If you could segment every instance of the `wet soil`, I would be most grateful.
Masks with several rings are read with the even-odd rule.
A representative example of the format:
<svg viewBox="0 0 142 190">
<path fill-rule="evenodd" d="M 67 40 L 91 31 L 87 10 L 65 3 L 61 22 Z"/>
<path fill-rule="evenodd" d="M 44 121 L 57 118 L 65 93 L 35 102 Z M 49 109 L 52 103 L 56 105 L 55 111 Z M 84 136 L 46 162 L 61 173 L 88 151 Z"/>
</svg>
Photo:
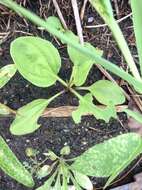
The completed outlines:
<svg viewBox="0 0 142 190">
<path fill-rule="evenodd" d="M 14 118 L 0 118 L 0 132 L 20 161 L 29 161 L 25 153 L 26 147 L 31 147 L 39 151 L 38 159 L 41 160 L 43 157 L 43 153 L 50 149 L 58 154 L 61 148 L 65 145 L 69 145 L 71 148 L 71 153 L 69 157 L 74 157 L 79 155 L 92 146 L 117 135 L 128 132 L 126 115 L 120 113 L 119 120 L 112 120 L 107 124 L 102 121 L 97 121 L 94 117 L 88 116 L 83 118 L 81 123 L 77 125 L 73 122 L 72 118 L 44 118 L 40 119 L 41 128 L 29 135 L 17 137 L 10 134 L 9 129 L 10 124 Z M 65 80 L 68 80 L 71 72 L 71 63 L 66 52 L 66 47 L 59 45 L 55 39 L 50 36 L 47 32 L 39 30 L 37 27 L 21 18 L 12 12 L 0 6 L 1 11 L 0 14 L 0 32 L 2 33 L 6 32 L 5 36 L 2 39 L 2 44 L 0 60 L 0 67 L 12 63 L 9 53 L 10 42 L 19 36 L 28 35 L 40 36 L 45 39 L 52 41 L 58 49 L 62 58 L 62 68 L 59 75 Z M 48 98 L 64 88 L 57 82 L 56 85 L 49 88 L 38 88 L 22 78 L 19 73 L 17 73 L 6 86 L 0 90 L 0 102 L 4 103 L 13 109 L 17 109 L 35 99 L 40 98 Z M 84 28 L 84 32 L 85 40 L 90 42 L 94 45 L 103 50 L 106 57 L 115 63 L 123 67 L 125 67 L 123 59 L 114 42 L 111 38 L 111 35 L 107 27 L 89 30 Z M 55 10 L 51 2 L 33 0 L 35 1 L 25 1 L 25 6 L 45 18 L 52 14 L 56 15 Z M 5 190 L 27 190 L 29 189 L 17 183 L 0 171 L 0 189 Z M 71 1 L 60 1 L 60 6 L 68 26 L 75 32 L 75 24 L 70 2 Z M 50 107 L 54 107 L 66 105 L 77 105 L 78 103 L 77 99 L 67 92 L 59 97 L 48 106 Z M 83 25 L 99 24 L 103 23 L 99 16 L 95 13 L 90 6 L 88 6 L 85 13 Z M 128 19 L 121 23 L 125 35 L 130 44 L 132 50 L 135 55 L 135 45 L 134 47 L 131 25 L 131 19 Z M 86 82 L 86 85 L 92 84 L 93 82 L 103 78 L 103 74 L 95 67 L 93 67 Z M 119 6 L 122 7 L 120 17 L 127 15 L 130 11 L 127 0 L 122 2 L 118 0 Z M 101 187 L 105 184 L 105 179 L 92 178 L 95 187 Z M 138 168 L 132 171 L 129 176 L 122 181 L 122 183 L 133 180 L 133 174 L 137 172 L 141 169 L 141 163 Z M 37 181 L 37 187 L 43 182 L 39 181 Z M 81 7 L 83 1 L 79 1 L 79 6 Z M 93 20 L 90 24 L 89 19 L 92 16 Z M 18 1 L 22 4 L 24 2 Z M 118 81 L 120 80 L 116 77 L 115 77 Z"/>
</svg>

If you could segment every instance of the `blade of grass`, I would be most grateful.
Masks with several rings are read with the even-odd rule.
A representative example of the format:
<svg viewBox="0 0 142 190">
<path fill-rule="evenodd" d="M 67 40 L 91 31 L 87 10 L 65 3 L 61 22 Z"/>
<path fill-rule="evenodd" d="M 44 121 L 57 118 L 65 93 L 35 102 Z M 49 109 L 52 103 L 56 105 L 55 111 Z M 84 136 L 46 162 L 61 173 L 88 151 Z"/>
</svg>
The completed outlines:
<svg viewBox="0 0 142 190">
<path fill-rule="evenodd" d="M 97 54 L 92 53 L 89 49 L 82 46 L 78 43 L 76 43 L 67 37 L 61 32 L 53 27 L 52 26 L 52 25 L 46 23 L 46 21 L 45 21 L 35 14 L 20 6 L 14 2 L 10 0 L 0 0 L 0 3 L 14 10 L 14 11 L 28 19 L 37 25 L 44 28 L 50 33 L 53 35 L 54 35 L 63 41 L 75 48 L 79 51 L 83 53 L 87 56 L 92 58 L 96 61 L 94 62 L 97 63 L 104 67 L 106 69 L 110 71 L 115 74 L 121 78 L 125 80 L 131 85 L 133 85 L 136 90 L 141 93 L 142 93 L 142 81 L 140 81 L 136 79 L 131 75 L 126 72 L 122 69 L 112 63 L 101 57 L 96 53 Z"/>
<path fill-rule="evenodd" d="M 140 80 L 140 75 L 137 68 L 132 56 L 132 55 L 126 41 L 120 28 L 118 24 L 114 18 L 110 0 L 90 0 L 90 2 L 100 15 L 108 26 L 109 26 L 110 30 L 111 30 L 114 37 L 125 59 L 134 77 Z"/>
<path fill-rule="evenodd" d="M 139 57 L 139 60 L 141 73 L 142 76 L 142 1 L 140 0 L 131 0 L 131 5 L 133 16 L 133 23 L 135 35 L 137 48 Z"/>
</svg>

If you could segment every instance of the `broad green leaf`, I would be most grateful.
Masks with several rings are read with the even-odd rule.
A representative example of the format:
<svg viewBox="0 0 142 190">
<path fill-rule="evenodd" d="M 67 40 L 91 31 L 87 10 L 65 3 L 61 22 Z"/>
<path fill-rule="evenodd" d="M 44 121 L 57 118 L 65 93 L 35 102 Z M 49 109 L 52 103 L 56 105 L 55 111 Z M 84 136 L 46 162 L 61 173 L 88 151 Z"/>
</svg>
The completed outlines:
<svg viewBox="0 0 142 190">
<path fill-rule="evenodd" d="M 125 102 L 125 98 L 122 88 L 120 87 L 116 84 L 110 81 L 106 80 L 99 80 L 89 87 L 88 88 L 92 94 L 97 100 L 98 101 L 102 104 L 107 105 L 116 105 L 121 104 Z"/>
<path fill-rule="evenodd" d="M 92 103 L 93 99 L 92 95 L 88 93 L 89 94 L 87 94 L 83 97 L 80 98 L 79 105 L 78 109 L 73 112 L 72 115 L 73 119 L 75 122 L 76 123 L 80 123 L 81 121 L 81 116 L 82 116 L 86 113 L 88 113 L 93 114 L 96 119 L 101 119 L 107 121 L 105 122 L 109 122 L 110 118 L 112 117 L 116 118 L 116 112 L 115 108 L 110 106 L 105 108 L 100 108 L 95 105 Z"/>
<path fill-rule="evenodd" d="M 31 133 L 38 129 L 40 126 L 41 125 L 37 124 L 37 121 L 43 112 L 46 107 L 50 102 L 52 100 L 41 99 L 37 99 L 18 109 L 15 120 L 13 122 L 10 127 L 10 130 L 12 134 L 17 135 L 23 135 Z"/>
<path fill-rule="evenodd" d="M 91 181 L 88 176 L 85 175 L 76 171 L 73 171 L 74 175 L 75 178 L 77 182 L 82 188 L 86 189 L 93 190 L 93 185 Z"/>
<path fill-rule="evenodd" d="M 142 114 L 141 113 L 137 111 L 138 112 L 134 111 L 133 111 L 129 109 L 125 109 L 124 112 L 128 114 L 128 116 L 132 117 L 140 123 L 142 123 Z"/>
<path fill-rule="evenodd" d="M 2 88 L 14 75 L 15 74 L 17 69 L 16 68 L 15 64 L 10 64 L 8 65 L 7 65 L 1 68 L 0 71 L 0 88 Z"/>
<path fill-rule="evenodd" d="M 73 67 L 72 76 L 73 82 L 76 86 L 80 86 L 85 82 L 90 70 L 94 63 L 94 59 L 92 59 L 88 57 L 74 48 L 68 45 L 67 47 L 68 53 L 70 58 L 73 63 L 74 66 Z M 102 56 L 102 51 L 98 50 L 89 43 L 88 44 L 87 42 L 83 45 L 91 51 L 98 54 L 98 55 Z M 69 38 L 79 43 L 79 39 L 73 34 L 68 36 L 70 37 Z"/>
<path fill-rule="evenodd" d="M 107 177 L 111 176 L 116 177 L 115 173 L 117 170 L 117 175 L 133 161 L 142 151 L 142 138 L 138 135 L 135 133 L 128 133 L 126 134 L 120 135 L 111 139 L 108 140 L 103 143 L 98 144 L 94 146 L 85 152 L 75 160 L 75 161 L 71 166 L 72 169 L 89 176 L 102 177 Z"/>
<path fill-rule="evenodd" d="M 106 19 L 113 17 L 113 10 L 111 5 L 111 1 L 109 0 L 89 0 L 90 2 L 95 8 L 103 18 L 104 20 L 108 20 Z"/>
<path fill-rule="evenodd" d="M 111 183 L 120 173 L 122 171 L 137 157 L 141 152 L 142 154 L 142 142 L 139 144 L 139 145 L 138 147 L 138 143 L 136 148 L 129 157 L 128 156 L 125 163 L 124 161 L 124 163 L 119 165 L 116 169 L 117 170 L 113 170 L 115 171 L 113 172 L 105 185 L 105 187 L 103 188 L 105 188 L 111 184 Z M 139 136 L 141 138 L 140 141 L 142 141 L 142 138 Z"/>
<path fill-rule="evenodd" d="M 8 146 L 2 137 L 0 135 L 0 168 L 8 175 L 20 183 L 28 187 L 32 187 L 34 186 L 34 182 L 31 175 L 20 162 Z"/>
<path fill-rule="evenodd" d="M 142 1 L 140 0 L 131 0 L 130 3 L 131 1 L 131 5 L 133 16 L 133 22 L 135 34 L 136 40 L 136 44 L 138 52 L 140 64 L 141 72 L 141 76 L 142 74 Z"/>
<path fill-rule="evenodd" d="M 25 78 L 35 85 L 39 86 L 40 87 L 47 87 L 52 85 L 56 82 L 58 73 L 61 65 L 61 59 L 57 49 L 48 41 L 42 39 L 38 37 L 32 37 L 26 36 L 28 37 L 20 37 L 13 41 L 11 44 L 10 52 L 13 59 L 16 65 L 18 70 L 22 75 Z"/>
</svg>

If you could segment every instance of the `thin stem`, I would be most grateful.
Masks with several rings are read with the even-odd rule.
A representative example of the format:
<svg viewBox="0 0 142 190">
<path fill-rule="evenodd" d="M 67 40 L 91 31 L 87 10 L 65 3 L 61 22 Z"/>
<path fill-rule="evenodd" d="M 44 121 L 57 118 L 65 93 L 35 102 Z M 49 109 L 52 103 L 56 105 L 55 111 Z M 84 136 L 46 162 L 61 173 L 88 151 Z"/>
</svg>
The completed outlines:
<svg viewBox="0 0 142 190">
<path fill-rule="evenodd" d="M 48 100 L 48 101 L 52 101 L 53 100 L 65 92 L 65 90 L 62 90 L 62 91 L 56 94 L 49 99 Z"/>
<path fill-rule="evenodd" d="M 63 80 L 59 77 L 58 76 L 56 77 L 59 82 L 64 86 L 68 88 L 68 84 Z"/>
<path fill-rule="evenodd" d="M 89 90 L 88 87 L 76 87 L 77 90 L 83 90 L 88 91 Z"/>
</svg>

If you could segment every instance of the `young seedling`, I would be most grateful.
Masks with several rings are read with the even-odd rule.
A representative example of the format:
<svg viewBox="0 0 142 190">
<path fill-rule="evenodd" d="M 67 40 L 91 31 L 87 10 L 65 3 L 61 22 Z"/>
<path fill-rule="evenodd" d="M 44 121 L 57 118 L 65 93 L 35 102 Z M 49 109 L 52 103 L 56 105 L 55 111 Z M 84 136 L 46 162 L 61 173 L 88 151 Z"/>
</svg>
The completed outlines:
<svg viewBox="0 0 142 190">
<path fill-rule="evenodd" d="M 63 190 L 67 190 L 70 183 L 71 181 L 74 186 L 75 186 L 76 190 L 88 189 L 93 190 L 93 186 L 91 181 L 90 180 L 86 175 L 81 173 L 77 171 L 72 169 L 69 163 L 73 162 L 74 159 L 68 159 L 64 158 L 67 157 L 70 153 L 70 147 L 68 146 L 66 146 L 62 148 L 60 152 L 60 156 L 57 156 L 54 152 L 50 151 L 48 153 L 44 153 L 44 154 L 46 157 L 44 161 L 38 163 L 33 167 L 37 166 L 36 167 L 35 173 L 38 179 L 44 178 L 48 176 L 48 180 L 42 185 L 35 190 L 40 190 L 49 189 L 58 190 L 62 189 Z M 47 160 L 52 161 L 52 165 L 48 165 L 45 163 Z"/>
<path fill-rule="evenodd" d="M 15 40 L 11 43 L 10 52 L 17 69 L 23 77 L 35 85 L 39 87 L 48 87 L 54 84 L 58 81 L 67 89 L 76 96 L 78 97 L 79 101 L 79 106 L 77 110 L 73 112 L 73 118 L 76 123 L 79 123 L 81 120 L 81 116 L 85 113 L 90 113 L 94 115 L 97 119 L 102 119 L 108 122 L 111 117 L 116 118 L 116 105 L 121 104 L 125 102 L 125 97 L 122 89 L 118 85 L 106 80 L 101 80 L 93 84 L 89 87 L 80 87 L 80 88 L 88 91 L 85 96 L 81 96 L 77 91 L 77 87 L 81 85 L 85 82 L 89 72 L 92 66 L 93 66 L 94 60 L 90 58 L 85 56 L 77 51 L 73 48 L 69 46 L 67 47 L 68 49 L 69 56 L 74 64 L 72 73 L 69 81 L 67 82 L 60 78 L 58 74 L 61 66 L 61 59 L 58 50 L 48 41 L 42 39 L 38 37 L 31 37 L 28 36 L 24 37 L 20 37 Z M 52 97 L 48 99 L 38 99 L 31 102 L 19 109 L 18 110 L 15 119 L 11 125 L 10 130 L 12 134 L 17 135 L 22 135 L 34 132 L 36 130 L 41 126 L 37 124 L 38 119 L 41 115 L 50 102 L 63 93 L 64 91 L 58 93 Z M 79 43 L 77 37 L 70 31 L 64 34 L 68 36 L 73 39 L 71 40 Z M 101 108 L 93 104 L 93 96 L 102 104 L 106 107 Z M 96 49 L 89 43 L 84 43 L 90 50 L 100 54 L 100 51 Z M 84 61 L 84 66 L 80 65 Z M 28 125 L 24 125 L 24 123 L 28 123 Z"/>
<path fill-rule="evenodd" d="M 109 178 L 104 188 L 111 184 L 113 180 L 117 177 L 119 173 L 127 167 L 142 151 L 142 138 L 138 134 L 132 133 L 127 134 L 123 134 L 96 145 L 90 148 L 82 154 L 76 158 L 68 159 L 67 158 L 70 153 L 70 147 L 68 146 L 63 147 L 60 152 L 60 156 L 57 156 L 54 152 L 50 151 L 44 153 L 45 159 L 39 162 L 35 158 L 35 161 L 32 157 L 33 164 L 30 168 L 36 176 L 38 180 L 48 178 L 43 184 L 35 190 L 44 190 L 48 189 L 59 190 L 59 189 L 64 190 L 68 190 L 68 185 L 72 183 L 75 187 L 76 190 L 80 190 L 85 189 L 93 190 L 93 185 L 88 176 L 97 177 L 104 177 Z M 49 160 L 50 165 L 45 164 Z"/>
</svg>

